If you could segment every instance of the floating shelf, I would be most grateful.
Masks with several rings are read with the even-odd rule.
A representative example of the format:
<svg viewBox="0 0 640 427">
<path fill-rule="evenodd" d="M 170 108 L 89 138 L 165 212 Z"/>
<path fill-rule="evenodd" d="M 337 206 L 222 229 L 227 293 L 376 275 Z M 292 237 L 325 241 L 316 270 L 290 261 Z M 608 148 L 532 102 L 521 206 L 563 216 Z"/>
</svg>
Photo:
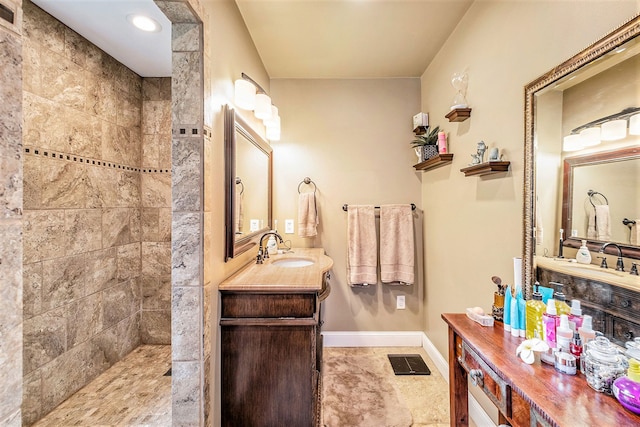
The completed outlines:
<svg viewBox="0 0 640 427">
<path fill-rule="evenodd" d="M 452 152 L 447 154 L 440 154 L 417 164 L 413 166 L 416 170 L 420 170 L 424 171 L 438 167 L 447 163 L 451 163 L 453 158 Z"/>
<path fill-rule="evenodd" d="M 467 176 L 479 176 L 508 171 L 510 163 L 509 161 L 490 161 L 479 164 L 467 167 L 459 170 Z"/>
<path fill-rule="evenodd" d="M 470 117 L 471 113 L 471 108 L 458 108 L 450 111 L 445 117 L 451 122 L 461 122 L 466 120 Z"/>
</svg>

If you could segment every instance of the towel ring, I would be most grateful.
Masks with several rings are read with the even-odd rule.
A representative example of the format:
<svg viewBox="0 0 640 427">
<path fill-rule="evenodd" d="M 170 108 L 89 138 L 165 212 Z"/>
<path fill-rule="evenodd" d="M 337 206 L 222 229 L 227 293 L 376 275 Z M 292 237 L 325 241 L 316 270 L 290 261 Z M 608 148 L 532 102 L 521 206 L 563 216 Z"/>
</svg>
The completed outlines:
<svg viewBox="0 0 640 427">
<path fill-rule="evenodd" d="M 299 183 L 298 187 L 298 191 L 299 195 L 301 193 L 300 188 L 302 184 L 308 184 L 306 185 L 313 184 L 314 188 L 313 194 L 314 193 L 315 195 L 317 188 L 317 187 L 315 183 L 308 177 L 306 177 Z"/>
<path fill-rule="evenodd" d="M 236 185 L 241 185 L 241 188 L 240 195 L 242 195 L 244 191 L 244 185 L 240 177 L 236 177 L 235 182 Z"/>
<path fill-rule="evenodd" d="M 587 195 L 588 193 L 590 203 L 591 203 L 594 208 L 595 208 L 595 204 L 593 202 L 593 197 L 596 195 L 600 195 L 605 201 L 605 205 L 608 205 L 608 199 L 601 193 L 597 192 L 593 190 L 588 190 Z"/>
</svg>

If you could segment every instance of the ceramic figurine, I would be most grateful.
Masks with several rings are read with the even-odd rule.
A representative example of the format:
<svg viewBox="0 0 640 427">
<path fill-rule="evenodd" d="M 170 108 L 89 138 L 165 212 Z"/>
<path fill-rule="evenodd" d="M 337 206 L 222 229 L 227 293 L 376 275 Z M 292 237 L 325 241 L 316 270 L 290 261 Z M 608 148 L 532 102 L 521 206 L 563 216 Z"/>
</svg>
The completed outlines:
<svg viewBox="0 0 640 427">
<path fill-rule="evenodd" d="M 481 163 L 480 156 L 479 154 L 471 154 L 472 159 L 472 163 L 470 163 L 471 166 L 480 164 Z"/>
<path fill-rule="evenodd" d="M 477 149 L 478 163 L 484 162 L 484 154 L 487 148 L 486 143 L 485 145 L 484 141 L 480 141 L 477 145 Z M 474 162 L 475 162 L 475 158 L 474 157 Z M 477 163 L 473 163 L 476 164 L 478 164 Z"/>
</svg>

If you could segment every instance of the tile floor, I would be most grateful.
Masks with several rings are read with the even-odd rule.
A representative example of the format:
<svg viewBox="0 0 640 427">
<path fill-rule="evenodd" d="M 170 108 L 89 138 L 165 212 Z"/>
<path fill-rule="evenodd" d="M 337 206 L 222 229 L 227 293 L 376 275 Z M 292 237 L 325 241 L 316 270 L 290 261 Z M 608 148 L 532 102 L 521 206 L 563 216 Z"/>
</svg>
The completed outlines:
<svg viewBox="0 0 640 427">
<path fill-rule="evenodd" d="M 171 426 L 171 376 L 164 376 L 171 364 L 171 346 L 152 346 L 146 345 L 139 347 L 118 363 L 60 405 L 53 411 L 34 425 L 36 427 L 63 427 L 70 426 L 113 427 L 151 426 L 156 427 Z M 446 381 L 439 373 L 423 349 L 414 347 L 384 347 L 386 348 L 348 349 L 325 349 L 325 351 L 366 351 L 384 357 L 390 353 L 409 354 L 421 354 L 433 374 L 426 376 L 397 376 L 390 373 L 405 403 L 411 411 L 413 419 L 413 427 L 441 427 L 448 426 L 448 387 Z"/>
</svg>

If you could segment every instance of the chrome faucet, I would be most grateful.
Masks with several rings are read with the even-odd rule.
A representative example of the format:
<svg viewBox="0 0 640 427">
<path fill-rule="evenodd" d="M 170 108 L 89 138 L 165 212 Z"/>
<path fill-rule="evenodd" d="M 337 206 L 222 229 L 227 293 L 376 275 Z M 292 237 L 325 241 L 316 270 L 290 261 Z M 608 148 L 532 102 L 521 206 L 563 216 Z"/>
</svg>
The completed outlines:
<svg viewBox="0 0 640 427">
<path fill-rule="evenodd" d="M 263 264 L 263 260 L 269 258 L 269 256 L 268 251 L 266 251 L 263 245 L 263 241 L 265 237 L 269 235 L 273 235 L 278 239 L 281 244 L 285 241 L 283 239 L 277 232 L 273 231 L 269 231 L 271 232 L 264 233 L 261 237 L 259 243 L 259 247 L 257 256 L 256 260 L 256 264 Z"/>
<path fill-rule="evenodd" d="M 599 253 L 604 253 L 605 249 L 609 246 L 614 246 L 617 248 L 618 252 L 618 257 L 616 265 L 616 271 L 624 271 L 624 266 L 622 256 L 622 251 L 618 244 L 611 242 L 607 242 L 609 243 L 606 243 L 600 248 Z"/>
</svg>

